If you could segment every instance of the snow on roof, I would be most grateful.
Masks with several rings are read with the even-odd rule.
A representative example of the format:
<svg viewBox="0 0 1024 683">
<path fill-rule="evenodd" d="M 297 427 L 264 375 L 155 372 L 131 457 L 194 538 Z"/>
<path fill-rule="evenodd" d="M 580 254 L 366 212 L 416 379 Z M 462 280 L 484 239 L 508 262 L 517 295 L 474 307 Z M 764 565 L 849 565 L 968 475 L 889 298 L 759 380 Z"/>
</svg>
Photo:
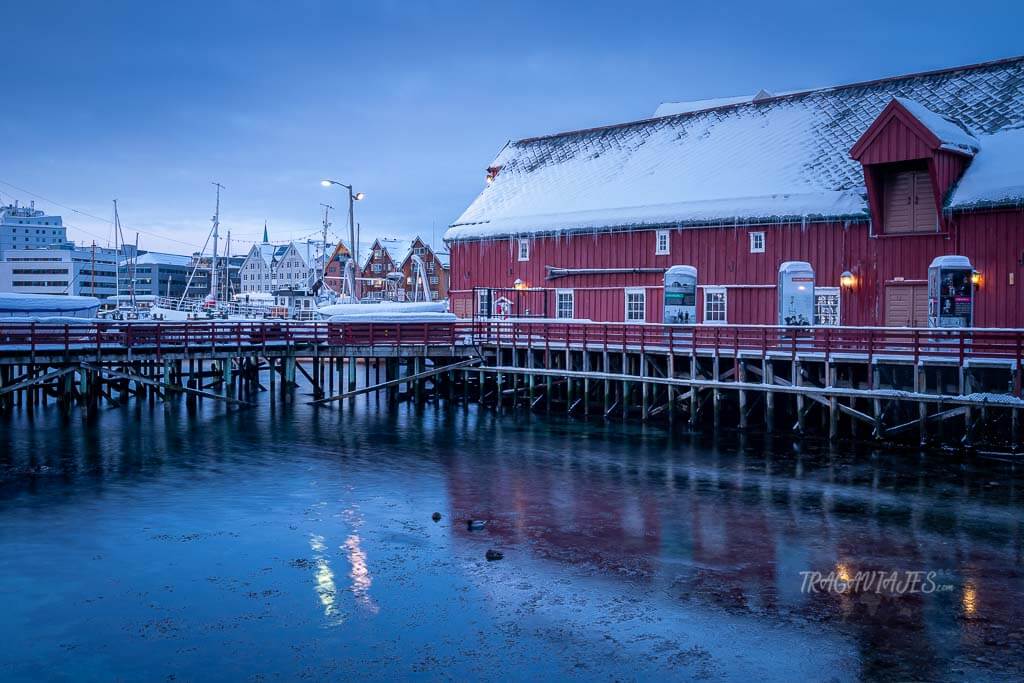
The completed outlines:
<svg viewBox="0 0 1024 683">
<path fill-rule="evenodd" d="M 1011 203 L 1024 203 L 1024 127 L 1003 130 L 991 135 L 979 136 L 980 151 L 976 156 L 950 197 L 948 207 L 959 209 Z"/>
<path fill-rule="evenodd" d="M 978 151 L 979 147 L 978 140 L 956 122 L 933 111 L 915 100 L 903 97 L 896 97 L 895 99 L 911 114 L 934 134 L 942 144 L 943 148 L 966 152 L 972 154 Z"/>
<path fill-rule="evenodd" d="M 378 239 L 380 245 L 388 254 L 392 261 L 400 263 L 404 260 L 411 250 L 413 241 L 411 240 L 392 238 Z"/>
<path fill-rule="evenodd" d="M 442 268 L 448 269 L 450 266 L 450 252 L 434 252 L 434 256 L 436 261 L 441 264 Z"/>
<path fill-rule="evenodd" d="M 150 251 L 140 255 L 133 261 L 138 265 L 154 264 L 160 265 L 187 266 L 191 264 L 192 258 L 188 256 Z M 125 265 L 130 262 L 130 259 L 121 261 L 121 265 Z"/>
<path fill-rule="evenodd" d="M 672 102 L 663 102 L 656 109 L 653 115 L 655 118 L 660 117 L 694 112 L 729 105 L 753 101 L 754 95 L 745 95 L 743 96 L 713 98 L 690 101 Z"/>
<path fill-rule="evenodd" d="M 10 317 L 16 315 L 38 316 L 45 315 L 69 315 L 75 317 L 94 317 L 100 304 L 99 298 L 85 296 L 60 295 L 48 294 L 32 294 L 0 292 L 0 317 Z"/>
<path fill-rule="evenodd" d="M 929 267 L 932 268 L 972 268 L 969 258 L 961 255 L 944 255 L 934 258 Z"/>
<path fill-rule="evenodd" d="M 495 177 L 445 233 L 445 240 L 482 239 L 524 234 L 755 221 L 799 221 L 818 218 L 867 219 L 868 212 L 861 166 L 848 155 L 851 147 L 895 96 L 912 100 L 943 118 L 954 118 L 970 128 L 982 143 L 975 165 L 985 156 L 985 136 L 1024 122 L 1024 57 L 979 65 L 803 92 L 647 120 L 509 142 L 489 166 L 499 168 Z M 973 173 L 973 163 L 963 181 Z"/>
</svg>

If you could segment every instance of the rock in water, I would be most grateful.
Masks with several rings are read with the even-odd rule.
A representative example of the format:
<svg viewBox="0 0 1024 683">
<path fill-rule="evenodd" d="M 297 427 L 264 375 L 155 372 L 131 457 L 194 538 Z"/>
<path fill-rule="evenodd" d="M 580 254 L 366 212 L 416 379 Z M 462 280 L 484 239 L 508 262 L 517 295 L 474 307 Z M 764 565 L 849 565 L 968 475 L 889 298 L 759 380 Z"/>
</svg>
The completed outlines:
<svg viewBox="0 0 1024 683">
<path fill-rule="evenodd" d="M 488 549 L 485 556 L 488 561 L 492 561 L 499 560 L 503 559 L 503 553 L 497 550 L 493 549 Z"/>
<path fill-rule="evenodd" d="M 467 528 L 470 530 L 481 530 L 485 527 L 487 522 L 483 520 L 467 520 Z"/>
<path fill-rule="evenodd" d="M 440 521 L 442 517 L 441 513 L 435 511 L 432 515 L 432 519 L 435 523 L 436 522 Z"/>
</svg>

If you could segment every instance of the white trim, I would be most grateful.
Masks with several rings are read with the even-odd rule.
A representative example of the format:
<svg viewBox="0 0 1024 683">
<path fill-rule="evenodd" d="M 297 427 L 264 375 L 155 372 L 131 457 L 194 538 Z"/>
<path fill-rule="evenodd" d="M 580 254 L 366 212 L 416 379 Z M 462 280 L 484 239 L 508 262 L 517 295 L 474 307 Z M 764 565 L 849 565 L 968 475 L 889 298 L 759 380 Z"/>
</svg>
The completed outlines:
<svg viewBox="0 0 1024 683">
<path fill-rule="evenodd" d="M 728 325 L 728 291 L 725 287 L 717 286 L 705 286 L 702 301 L 702 323 L 709 325 Z M 707 313 L 708 297 L 713 294 L 721 294 L 723 298 L 723 309 L 724 320 L 708 320 Z"/>
<path fill-rule="evenodd" d="M 529 261 L 530 243 L 529 239 L 523 238 L 519 238 L 517 241 L 517 261 L 522 262 Z"/>
<path fill-rule="evenodd" d="M 666 255 L 670 254 L 671 245 L 670 244 L 670 235 L 669 230 L 655 230 L 655 255 Z M 661 243 L 663 237 L 665 244 L 663 249 Z"/>
<path fill-rule="evenodd" d="M 754 231 L 749 233 L 750 253 L 764 253 L 766 244 L 766 233 L 762 231 Z M 759 240 L 760 244 L 759 246 L 754 243 Z"/>
<path fill-rule="evenodd" d="M 575 316 L 575 293 L 573 289 L 555 289 L 555 316 L 558 320 L 564 318 L 559 315 L 559 296 L 561 295 L 568 294 L 570 298 L 570 309 L 568 319 L 573 319 Z"/>
<path fill-rule="evenodd" d="M 646 322 L 646 288 L 642 287 L 637 287 L 633 288 L 628 288 L 624 289 L 624 321 L 629 322 Z M 629 318 L 629 298 L 632 293 L 634 295 L 639 294 L 643 299 L 643 308 L 642 315 L 643 317 L 638 320 Z"/>
</svg>

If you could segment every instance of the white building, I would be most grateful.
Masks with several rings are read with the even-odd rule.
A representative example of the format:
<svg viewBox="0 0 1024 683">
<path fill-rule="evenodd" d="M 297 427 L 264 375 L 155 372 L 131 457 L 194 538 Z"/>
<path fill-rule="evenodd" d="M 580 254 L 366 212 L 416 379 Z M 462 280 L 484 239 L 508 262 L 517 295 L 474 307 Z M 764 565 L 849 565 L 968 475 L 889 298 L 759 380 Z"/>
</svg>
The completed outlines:
<svg viewBox="0 0 1024 683">
<path fill-rule="evenodd" d="M 52 294 L 85 295 L 103 298 L 116 294 L 119 255 L 115 249 L 97 247 L 61 248 L 44 248 L 10 249 L 3 252 L 0 264 L 0 291 L 33 294 Z"/>
<path fill-rule="evenodd" d="M 265 227 L 263 242 L 252 246 L 241 266 L 240 290 L 242 294 L 257 292 L 271 293 L 279 289 L 306 290 L 312 287 L 323 267 L 323 249 L 319 242 L 308 241 L 297 244 L 275 245 L 269 243 L 267 231 Z"/>
<path fill-rule="evenodd" d="M 13 205 L 0 206 L 0 254 L 11 249 L 45 248 L 55 246 L 64 246 L 68 244 L 65 227 L 60 216 L 52 216 L 35 209 L 33 201 L 28 207 L 20 206 L 16 201 Z"/>
</svg>

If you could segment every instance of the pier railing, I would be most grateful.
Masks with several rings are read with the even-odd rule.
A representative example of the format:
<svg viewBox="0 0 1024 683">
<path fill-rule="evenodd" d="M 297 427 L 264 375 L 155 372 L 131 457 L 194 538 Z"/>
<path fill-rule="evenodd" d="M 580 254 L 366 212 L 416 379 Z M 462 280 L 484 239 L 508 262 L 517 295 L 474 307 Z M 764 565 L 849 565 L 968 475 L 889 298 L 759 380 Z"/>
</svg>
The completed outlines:
<svg viewBox="0 0 1024 683">
<path fill-rule="evenodd" d="M 389 322 L 218 321 L 154 322 L 85 321 L 81 323 L 0 322 L 0 352 L 144 349 L 157 353 L 203 348 L 256 348 L 268 346 L 336 346 L 483 345 L 529 347 L 545 349 L 576 348 L 613 351 L 641 350 L 744 356 L 786 355 L 865 356 L 869 358 L 892 356 L 909 359 L 940 358 L 962 363 L 970 359 L 996 359 L 1020 363 L 1024 358 L 1024 329 L 936 329 L 873 327 L 793 327 L 726 325 L 678 325 L 500 320 L 407 323 Z"/>
</svg>

